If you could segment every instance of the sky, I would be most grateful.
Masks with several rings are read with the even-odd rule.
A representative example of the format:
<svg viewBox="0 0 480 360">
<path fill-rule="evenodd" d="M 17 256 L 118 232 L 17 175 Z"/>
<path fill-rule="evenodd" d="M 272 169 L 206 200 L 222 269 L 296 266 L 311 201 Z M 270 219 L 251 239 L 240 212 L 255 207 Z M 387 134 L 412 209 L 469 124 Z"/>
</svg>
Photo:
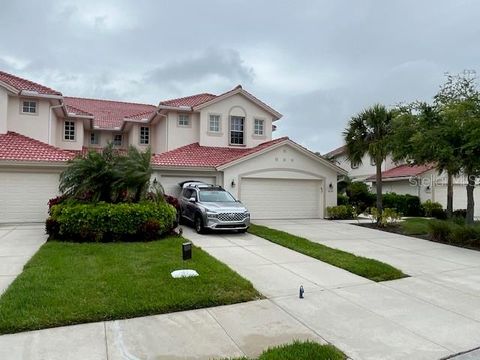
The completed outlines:
<svg viewBox="0 0 480 360">
<path fill-rule="evenodd" d="M 351 117 L 365 108 L 376 103 L 392 106 L 402 102 L 431 99 L 445 79 L 445 73 L 461 73 L 464 69 L 480 71 L 480 20 L 480 0 L 353 0 L 305 1 L 169 0 L 141 0 L 23 1 L 0 0 L 0 69 L 56 89 L 65 95 L 158 104 L 159 101 L 204 92 L 218 94 L 240 85 L 284 115 L 276 124 L 275 137 L 286 136 L 314 151 L 325 153 L 343 144 L 342 133 Z"/>
</svg>

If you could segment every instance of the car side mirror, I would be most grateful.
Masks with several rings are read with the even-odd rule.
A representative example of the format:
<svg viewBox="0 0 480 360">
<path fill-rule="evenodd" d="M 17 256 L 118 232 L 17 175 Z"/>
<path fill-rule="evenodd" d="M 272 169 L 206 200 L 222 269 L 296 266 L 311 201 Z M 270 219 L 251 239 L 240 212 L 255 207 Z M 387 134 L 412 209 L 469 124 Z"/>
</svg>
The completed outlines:
<svg viewBox="0 0 480 360">
<path fill-rule="evenodd" d="M 191 197 L 191 199 L 190 197 L 188 201 L 191 203 L 196 203 L 196 199 L 193 197 Z"/>
</svg>

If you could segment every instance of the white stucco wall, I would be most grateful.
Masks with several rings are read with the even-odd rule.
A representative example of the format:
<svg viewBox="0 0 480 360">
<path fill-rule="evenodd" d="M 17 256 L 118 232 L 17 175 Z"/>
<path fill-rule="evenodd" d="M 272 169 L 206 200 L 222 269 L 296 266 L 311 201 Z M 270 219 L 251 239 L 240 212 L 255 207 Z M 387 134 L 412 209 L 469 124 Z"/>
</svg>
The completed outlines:
<svg viewBox="0 0 480 360">
<path fill-rule="evenodd" d="M 155 148 L 157 139 L 156 136 L 156 130 L 155 126 L 146 125 L 138 124 L 132 124 L 132 127 L 129 129 L 128 134 L 124 136 L 124 140 L 128 140 L 128 144 L 126 144 L 127 147 L 131 145 L 135 146 L 135 147 L 141 151 L 146 151 L 150 146 L 153 150 Z M 147 126 L 150 128 L 149 139 L 149 144 L 140 144 L 140 127 Z"/>
<path fill-rule="evenodd" d="M 111 142 L 113 142 L 114 135 L 118 134 L 122 134 L 122 146 L 115 146 L 118 148 L 124 149 L 128 147 L 128 134 L 116 131 L 95 130 L 93 131 L 89 130 L 85 130 L 84 135 L 84 140 L 83 144 L 85 147 L 96 148 L 103 148 L 107 146 Z M 100 136 L 99 140 L 99 144 L 90 144 L 91 136 L 91 132 L 97 132 Z"/>
<path fill-rule="evenodd" d="M 354 178 L 364 178 L 376 174 L 376 166 L 371 164 L 370 155 L 365 155 L 362 159 L 362 164 L 358 164 L 358 168 L 354 169 L 351 166 L 351 164 L 345 153 L 335 157 L 336 162 L 334 163 L 348 172 L 348 176 Z M 382 164 L 382 172 L 393 168 L 397 166 L 392 160 L 390 156 L 387 156 L 386 160 Z"/>
<path fill-rule="evenodd" d="M 190 144 L 194 143 L 199 142 L 200 136 L 200 126 L 199 113 L 194 113 L 170 112 L 167 114 L 166 125 L 166 129 L 167 133 L 166 140 L 166 147 L 168 151 Z M 190 119 L 190 126 L 178 126 L 178 118 L 179 114 L 188 114 Z"/>
<path fill-rule="evenodd" d="M 75 121 L 75 140 L 70 141 L 64 139 L 64 123 L 65 119 L 59 118 L 54 122 L 56 123 L 55 136 L 56 137 L 55 146 L 63 149 L 70 150 L 81 150 L 84 143 L 84 131 L 83 120 L 79 119 L 68 119 L 67 121 Z"/>
<path fill-rule="evenodd" d="M 8 125 L 7 121 L 8 117 L 8 95 L 6 90 L 2 87 L 0 87 L 0 134 L 4 134 L 7 133 L 8 129 Z"/>
<path fill-rule="evenodd" d="M 46 143 L 48 143 L 48 123 L 49 119 L 50 103 L 48 100 L 10 96 L 8 98 L 8 105 L 7 126 L 9 131 L 13 131 Z M 24 99 L 29 100 L 37 101 L 37 114 L 25 114 L 21 112 L 21 103 Z"/>
<path fill-rule="evenodd" d="M 205 108 L 200 111 L 200 145 L 205 146 L 211 146 L 226 147 L 230 146 L 229 141 L 229 120 L 230 116 L 245 116 L 245 125 L 244 134 L 246 142 L 245 147 L 253 147 L 259 144 L 272 139 L 272 116 L 254 103 L 249 100 L 242 95 L 237 94 Z M 211 133 L 208 131 L 209 119 L 210 114 L 221 115 L 221 127 L 219 133 Z M 265 120 L 264 127 L 265 135 L 261 137 L 254 136 L 254 118 Z"/>
<path fill-rule="evenodd" d="M 322 164 L 289 145 L 284 145 L 246 161 L 234 165 L 224 170 L 223 182 L 223 186 L 236 197 L 241 199 L 241 194 L 239 191 L 241 184 L 243 178 L 252 177 L 278 179 L 306 179 L 310 180 L 315 179 L 322 180 L 321 193 L 323 197 L 324 206 L 321 210 L 320 217 L 324 216 L 326 207 L 337 205 L 337 175 L 336 171 Z M 235 186 L 230 185 L 234 179 Z M 333 188 L 328 188 L 331 183 Z"/>
</svg>

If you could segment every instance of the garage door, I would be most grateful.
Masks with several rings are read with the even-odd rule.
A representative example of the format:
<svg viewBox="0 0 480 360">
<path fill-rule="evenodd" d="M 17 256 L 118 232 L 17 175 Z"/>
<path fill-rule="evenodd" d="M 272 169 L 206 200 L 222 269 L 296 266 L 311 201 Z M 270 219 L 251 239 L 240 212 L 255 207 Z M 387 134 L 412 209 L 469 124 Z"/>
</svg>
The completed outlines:
<svg viewBox="0 0 480 360">
<path fill-rule="evenodd" d="M 49 173 L 2 172 L 0 172 L 0 223 L 40 222 L 45 221 L 48 213 L 48 200 L 58 195 L 58 186 L 59 174 Z"/>
<path fill-rule="evenodd" d="M 284 219 L 307 218 L 316 218 L 320 217 L 323 204 L 320 191 L 322 181 L 314 180 L 269 179 L 262 179 L 244 178 L 241 182 L 240 196 L 241 200 L 247 207 L 251 213 L 252 219 Z"/>
<path fill-rule="evenodd" d="M 216 184 L 216 177 L 210 177 L 188 176 L 161 176 L 160 181 L 165 190 L 165 193 L 176 197 L 180 194 L 180 188 L 178 184 L 184 181 L 191 180 L 204 182 L 210 184 Z"/>
<path fill-rule="evenodd" d="M 467 203 L 466 185 L 462 185 L 456 184 L 453 188 L 453 205 L 454 209 L 466 209 Z M 435 201 L 440 203 L 445 209 L 447 202 L 447 186 L 437 186 L 435 189 Z M 474 199 L 475 203 L 474 214 L 475 217 L 480 217 L 480 190 L 476 187 L 474 191 Z"/>
</svg>

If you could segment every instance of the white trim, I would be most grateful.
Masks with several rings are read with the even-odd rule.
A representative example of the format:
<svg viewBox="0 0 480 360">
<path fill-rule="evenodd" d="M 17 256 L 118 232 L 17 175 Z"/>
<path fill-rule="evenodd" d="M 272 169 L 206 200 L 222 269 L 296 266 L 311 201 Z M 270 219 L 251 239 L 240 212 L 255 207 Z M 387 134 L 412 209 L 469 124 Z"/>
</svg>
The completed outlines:
<svg viewBox="0 0 480 360">
<path fill-rule="evenodd" d="M 251 94 L 242 88 L 238 87 L 234 89 L 208 101 L 191 108 L 195 111 L 199 110 L 216 103 L 237 94 L 241 94 L 242 95 L 270 114 L 274 116 L 275 120 L 280 119 L 283 115 L 264 103 L 257 99 Z"/>
<path fill-rule="evenodd" d="M 317 161 L 341 175 L 346 175 L 349 173 L 347 171 L 337 166 L 297 144 L 289 139 L 286 139 L 277 143 L 266 148 L 235 160 L 217 167 L 218 170 L 223 170 L 232 166 L 248 160 L 255 157 L 268 152 L 277 148 L 284 145 L 288 145 L 306 155 L 312 159 Z"/>
</svg>

